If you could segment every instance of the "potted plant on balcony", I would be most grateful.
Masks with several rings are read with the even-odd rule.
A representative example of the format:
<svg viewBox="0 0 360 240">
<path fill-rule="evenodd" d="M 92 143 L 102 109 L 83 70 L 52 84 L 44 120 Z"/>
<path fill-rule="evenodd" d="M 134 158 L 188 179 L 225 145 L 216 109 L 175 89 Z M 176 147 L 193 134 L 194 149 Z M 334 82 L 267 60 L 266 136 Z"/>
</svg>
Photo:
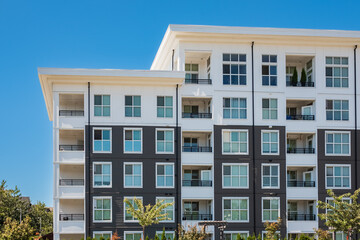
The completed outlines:
<svg viewBox="0 0 360 240">
<path fill-rule="evenodd" d="M 298 74 L 296 68 L 294 68 L 293 77 L 292 75 L 291 82 L 291 86 L 297 86 L 298 80 Z"/>
<path fill-rule="evenodd" d="M 300 80 L 301 86 L 305 86 L 307 78 L 306 75 L 305 69 L 303 68 L 301 73 L 301 77 Z"/>
</svg>

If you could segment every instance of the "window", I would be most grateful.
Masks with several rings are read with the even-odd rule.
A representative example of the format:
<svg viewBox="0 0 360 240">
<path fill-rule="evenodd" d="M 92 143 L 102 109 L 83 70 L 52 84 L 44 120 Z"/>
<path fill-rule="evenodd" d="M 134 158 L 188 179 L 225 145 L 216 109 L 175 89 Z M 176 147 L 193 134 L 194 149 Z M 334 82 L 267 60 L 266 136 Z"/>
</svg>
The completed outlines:
<svg viewBox="0 0 360 240">
<path fill-rule="evenodd" d="M 347 133 L 343 132 L 327 132 L 325 133 L 326 141 L 326 155 L 350 155 L 350 134 L 348 131 Z"/>
<path fill-rule="evenodd" d="M 157 99 L 157 117 L 162 118 L 172 118 L 173 116 L 173 97 L 171 96 L 158 96 Z"/>
<path fill-rule="evenodd" d="M 223 219 L 224 221 L 233 222 L 248 222 L 249 220 L 248 202 L 248 198 L 223 198 Z"/>
<path fill-rule="evenodd" d="M 223 54 L 223 85 L 246 85 L 246 54 Z"/>
<path fill-rule="evenodd" d="M 127 210 L 129 207 L 129 206 L 124 200 L 124 222 L 136 222 L 138 221 L 137 218 L 136 218 L 132 215 L 127 212 Z M 128 199 L 131 204 L 132 204 L 135 209 L 139 209 L 138 208 L 137 204 L 134 203 L 134 200 L 135 198 L 141 200 L 141 202 L 143 201 L 142 197 L 124 197 L 124 199 Z"/>
<path fill-rule="evenodd" d="M 142 129 L 130 129 L 124 128 L 124 153 L 141 153 L 142 151 Z"/>
<path fill-rule="evenodd" d="M 111 222 L 112 220 L 112 198 L 110 197 L 94 197 L 93 200 L 93 217 L 94 215 L 93 221 L 96 222 Z"/>
<path fill-rule="evenodd" d="M 347 88 L 349 87 L 348 74 L 348 58 L 346 57 L 326 57 L 326 87 L 338 87 Z"/>
<path fill-rule="evenodd" d="M 174 186 L 174 164 L 172 163 L 157 163 L 156 166 L 156 187 L 159 188 L 173 188 Z"/>
<path fill-rule="evenodd" d="M 174 238 L 175 233 L 172 231 L 165 231 L 165 236 L 166 240 L 173 240 Z M 156 235 L 157 235 L 159 239 L 161 239 L 163 232 L 161 231 L 156 231 Z"/>
<path fill-rule="evenodd" d="M 110 116 L 110 95 L 94 95 L 94 116 Z"/>
<path fill-rule="evenodd" d="M 102 163 L 94 162 L 93 165 L 93 180 L 94 178 L 93 186 L 96 187 L 111 187 L 112 184 L 111 179 L 111 172 L 112 168 L 111 163 Z"/>
<path fill-rule="evenodd" d="M 279 172 L 279 168 L 280 168 L 279 164 L 262 164 L 262 188 L 279 188 L 279 177 L 280 179 Z"/>
<path fill-rule="evenodd" d="M 125 117 L 141 117 L 141 96 L 125 96 Z"/>
<path fill-rule="evenodd" d="M 223 164 L 223 188 L 248 188 L 248 164 Z"/>
<path fill-rule="evenodd" d="M 291 86 L 292 84 L 292 82 L 293 74 L 296 68 L 295 66 L 287 66 L 286 69 L 286 82 L 287 86 Z"/>
<path fill-rule="evenodd" d="M 139 240 L 143 239 L 142 236 L 142 232 L 137 232 L 139 231 L 133 232 L 124 231 L 124 240 Z"/>
<path fill-rule="evenodd" d="M 278 103 L 277 99 L 262 99 L 262 115 L 263 119 L 271 119 L 275 120 L 278 119 L 278 112 L 277 107 L 278 109 Z"/>
<path fill-rule="evenodd" d="M 240 232 L 233 231 L 229 232 L 230 231 L 225 231 L 224 234 L 225 240 L 237 240 L 237 236 L 240 235 L 241 239 L 247 239 L 247 238 L 249 234 L 249 232 L 240 231 Z"/>
<path fill-rule="evenodd" d="M 199 65 L 197 64 L 185 64 L 185 73 L 186 71 L 185 79 L 185 83 L 192 83 L 194 82 L 190 80 L 195 80 L 195 81 L 199 79 Z"/>
<path fill-rule="evenodd" d="M 337 120 L 348 121 L 349 119 L 349 101 L 347 100 L 326 100 L 326 120 Z"/>
<path fill-rule="evenodd" d="M 350 165 L 326 165 L 326 188 L 328 189 L 332 189 L 351 188 L 350 179 Z"/>
<path fill-rule="evenodd" d="M 111 129 L 94 129 L 94 132 L 93 137 L 94 135 L 93 144 L 93 152 L 111 152 Z"/>
<path fill-rule="evenodd" d="M 97 240 L 101 240 L 99 239 L 104 238 L 106 240 L 111 240 L 112 236 L 112 232 L 107 232 L 109 231 L 104 232 L 100 231 L 102 232 L 97 231 L 95 232 L 93 232 L 93 237 Z"/>
<path fill-rule="evenodd" d="M 278 198 L 262 198 L 262 221 L 264 222 L 268 221 L 271 222 L 275 222 L 280 216 L 280 199 Z"/>
<path fill-rule="evenodd" d="M 246 130 L 223 130 L 222 135 L 222 142 L 223 140 L 222 147 L 223 145 L 222 152 L 224 154 L 248 154 L 248 131 Z"/>
<path fill-rule="evenodd" d="M 330 197 L 326 198 L 326 202 L 332 206 L 337 208 L 339 206 L 335 206 L 335 204 L 333 198 L 328 198 Z M 349 198 L 343 198 L 342 201 L 343 202 L 351 203 L 351 199 Z M 329 209 L 327 208 L 326 211 L 326 213 L 330 213 L 330 215 L 333 210 L 331 209 Z"/>
<path fill-rule="evenodd" d="M 174 131 L 173 129 L 167 130 L 156 129 L 156 153 L 174 153 Z"/>
<path fill-rule="evenodd" d="M 124 188 L 142 188 L 142 163 L 124 163 L 124 179 L 125 177 L 124 184 Z"/>
<path fill-rule="evenodd" d="M 262 131 L 262 155 L 279 155 L 279 132 L 277 131 Z"/>
<path fill-rule="evenodd" d="M 262 55 L 262 85 L 265 86 L 277 86 L 277 56 L 275 55 Z"/>
<path fill-rule="evenodd" d="M 174 216 L 175 208 L 175 204 L 172 205 L 167 207 L 161 211 L 161 214 L 167 214 L 167 216 L 168 220 L 160 221 L 163 222 L 174 222 Z M 174 198 L 172 197 L 157 197 L 156 200 L 157 202 L 163 200 L 164 200 L 163 203 L 165 204 L 169 203 L 173 203 L 174 202 Z"/>
<path fill-rule="evenodd" d="M 335 238 L 333 239 L 338 240 L 347 240 L 347 236 L 348 235 L 344 234 L 344 232 L 335 232 L 337 233 L 333 233 L 331 234 L 335 234 Z"/>
<path fill-rule="evenodd" d="M 247 99 L 245 98 L 223 98 L 223 118 L 226 119 L 246 119 L 247 117 Z"/>
</svg>

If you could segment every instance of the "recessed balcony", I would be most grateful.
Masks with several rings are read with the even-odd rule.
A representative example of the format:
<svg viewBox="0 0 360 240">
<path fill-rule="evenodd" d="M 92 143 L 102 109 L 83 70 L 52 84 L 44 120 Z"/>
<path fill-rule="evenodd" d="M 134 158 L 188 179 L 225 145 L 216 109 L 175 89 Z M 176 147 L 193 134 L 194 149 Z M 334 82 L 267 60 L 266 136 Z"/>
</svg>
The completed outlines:
<svg viewBox="0 0 360 240">
<path fill-rule="evenodd" d="M 286 116 L 286 120 L 300 120 L 311 121 L 315 120 L 315 107 L 314 105 L 315 101 L 313 100 L 287 100 L 286 103 L 286 110 L 287 114 Z"/>
<path fill-rule="evenodd" d="M 58 197 L 66 199 L 66 198 L 71 199 L 80 199 L 84 198 L 85 194 L 84 195 L 85 190 L 84 185 L 84 165 L 72 165 L 63 164 L 59 166 L 59 186 L 57 190 L 58 192 Z"/>
<path fill-rule="evenodd" d="M 315 134 L 311 133 L 288 133 L 287 136 L 287 153 L 290 154 L 315 154 L 315 147 L 314 149 L 315 143 Z"/>
<path fill-rule="evenodd" d="M 183 200 L 183 208 L 182 220 L 185 221 L 209 221 L 213 220 L 212 207 L 212 200 Z"/>
<path fill-rule="evenodd" d="M 306 200 L 302 200 L 298 201 L 288 201 L 288 212 L 287 217 L 288 221 L 316 221 L 316 200 L 310 200 L 312 201 Z"/>
<path fill-rule="evenodd" d="M 212 119 L 211 106 L 212 99 L 210 98 L 182 98 L 182 118 L 203 118 Z"/>
<path fill-rule="evenodd" d="M 84 94 L 59 94 L 59 116 L 62 117 L 83 117 L 84 115 Z"/>
<path fill-rule="evenodd" d="M 205 132 L 183 132 L 183 144 L 182 151 L 185 152 L 212 152 L 211 141 L 211 133 Z"/>
<path fill-rule="evenodd" d="M 210 66 L 211 62 L 210 61 L 211 53 L 203 52 L 185 52 L 185 73 L 186 71 L 185 80 L 185 84 L 200 84 L 211 85 L 212 83 L 211 77 L 210 74 L 211 67 Z"/>
<path fill-rule="evenodd" d="M 59 214 L 58 218 L 59 222 L 59 227 L 58 232 L 61 233 L 75 234 L 78 233 L 84 233 L 85 228 L 84 213 L 84 200 L 82 199 L 60 199 L 59 202 Z"/>
<path fill-rule="evenodd" d="M 84 130 L 65 130 L 61 129 L 59 132 L 59 151 L 84 151 Z"/>
<path fill-rule="evenodd" d="M 313 75 L 314 69 L 314 56 L 305 56 L 293 55 L 290 55 L 286 56 L 286 86 L 289 87 L 313 87 L 315 86 L 314 81 L 315 83 L 314 73 Z"/>
</svg>

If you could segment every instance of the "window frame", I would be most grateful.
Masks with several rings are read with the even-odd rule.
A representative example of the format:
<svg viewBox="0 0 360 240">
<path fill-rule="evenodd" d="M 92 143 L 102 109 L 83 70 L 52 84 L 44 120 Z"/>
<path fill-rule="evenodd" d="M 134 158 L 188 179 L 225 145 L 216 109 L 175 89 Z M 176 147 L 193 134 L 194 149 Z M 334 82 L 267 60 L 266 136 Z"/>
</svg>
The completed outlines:
<svg viewBox="0 0 360 240">
<path fill-rule="evenodd" d="M 101 154 L 111 154 L 112 152 L 112 128 L 110 127 L 93 127 L 92 132 L 92 153 Z M 95 151 L 95 130 L 109 130 L 110 132 L 109 137 L 110 135 L 110 151 Z M 103 141 L 103 140 L 104 139 L 100 140 Z"/>
<path fill-rule="evenodd" d="M 126 223 L 135 223 L 139 222 L 139 220 L 126 220 L 126 203 L 127 202 L 123 201 L 123 215 L 124 213 L 123 222 Z M 143 197 L 141 196 L 125 196 L 124 195 L 123 200 L 127 199 L 132 200 L 134 200 L 134 198 L 139 199 L 143 202 Z M 134 219 L 134 217 L 132 218 Z"/>
<path fill-rule="evenodd" d="M 279 103 L 278 98 L 277 98 L 266 97 L 261 99 L 261 105 L 262 109 L 261 107 L 262 120 L 270 121 L 274 121 L 279 119 L 279 105 L 278 105 Z M 276 106 L 277 104 L 276 111 L 276 118 L 271 118 L 271 111 L 274 111 L 275 109 L 276 108 L 272 108 L 270 107 L 271 103 L 271 100 L 276 100 Z M 264 108 L 263 104 L 263 100 L 268 100 L 269 102 L 269 108 Z M 269 113 L 269 118 L 264 118 L 264 113 L 263 115 L 264 109 L 268 109 Z"/>
<path fill-rule="evenodd" d="M 262 216 L 262 221 L 263 223 L 268 221 L 269 222 L 276 222 L 277 220 L 278 219 L 274 220 L 264 220 L 264 200 L 272 200 L 277 199 L 278 201 L 278 218 L 282 216 L 280 214 L 281 204 L 280 197 L 262 197 L 261 200 L 261 204 L 262 210 L 261 208 Z M 271 207 L 270 209 L 268 210 L 272 211 Z M 270 205 L 271 206 L 271 202 Z"/>
<path fill-rule="evenodd" d="M 93 196 L 92 200 L 93 204 L 92 207 L 93 211 L 92 212 L 93 216 L 92 221 L 93 219 L 93 223 L 111 223 L 113 218 L 113 211 L 112 200 L 112 196 Z M 109 199 L 110 201 L 110 220 L 95 220 L 95 201 L 99 199 L 103 200 L 105 199 Z M 102 211 L 104 210 L 103 208 Z"/>
<path fill-rule="evenodd" d="M 222 108 L 223 110 L 222 115 L 223 113 L 223 119 L 231 119 L 242 120 L 246 120 L 247 118 L 247 98 L 245 97 L 223 97 L 223 104 Z M 231 106 L 231 103 L 232 99 L 237 99 L 239 102 L 239 106 L 236 108 Z M 238 118 L 234 118 L 232 115 L 232 110 L 235 109 L 239 111 L 239 116 Z M 224 104 L 225 99 L 229 99 L 230 103 L 230 107 L 225 107 Z M 225 110 L 229 110 L 230 112 L 230 117 L 228 118 L 226 118 L 224 112 Z M 245 108 L 240 107 L 240 102 L 241 100 L 245 100 Z M 245 110 L 245 116 L 243 119 L 241 116 L 241 110 Z"/>
<path fill-rule="evenodd" d="M 261 86 L 272 87 L 277 87 L 278 85 L 279 76 L 278 71 L 278 55 L 276 54 L 261 54 Z M 263 66 L 268 66 L 269 70 L 269 74 L 264 76 L 262 71 Z M 263 82 L 263 77 L 266 76 L 270 77 L 269 78 L 269 83 L 268 85 L 264 85 Z M 272 75 L 270 70 L 271 66 L 275 66 L 276 68 L 276 75 Z M 271 85 L 271 78 L 272 76 L 276 76 L 276 85 Z M 263 62 L 263 56 L 268 56 L 269 58 L 269 62 Z M 276 56 L 276 62 L 271 62 L 270 60 L 271 56 Z"/>
<path fill-rule="evenodd" d="M 162 95 L 160 96 L 156 96 L 156 111 L 157 109 L 156 114 L 157 118 L 164 119 L 172 119 L 174 116 L 174 106 L 173 108 L 174 104 L 174 97 L 172 96 L 168 96 Z M 165 105 L 166 100 L 165 99 L 169 97 L 171 97 L 172 101 L 171 109 L 172 115 L 171 117 L 166 116 L 166 109 L 169 109 L 170 107 Z M 159 107 L 164 109 L 164 117 L 160 117 L 158 116 L 158 112 L 157 112 Z M 159 106 L 158 103 L 158 99 L 159 97 L 163 97 L 164 99 L 164 106 Z"/>
<path fill-rule="evenodd" d="M 175 133 L 175 129 L 173 128 L 156 128 L 155 131 L 155 153 L 158 154 L 174 154 L 175 150 L 175 138 L 174 140 Z M 173 135 L 172 143 L 173 145 L 173 151 L 171 152 L 158 152 L 158 147 L 157 149 L 158 142 L 157 138 L 159 130 L 160 131 L 172 131 Z M 165 136 L 164 138 L 164 143 L 165 141 Z"/>
<path fill-rule="evenodd" d="M 95 234 L 101 234 L 103 238 L 103 234 L 110 234 L 110 239 L 108 240 L 111 240 L 112 236 L 112 231 L 93 231 L 93 238 L 95 238 Z"/>
<path fill-rule="evenodd" d="M 274 155 L 272 156 L 280 155 L 280 131 L 278 130 L 268 130 L 262 129 L 261 132 L 261 155 Z M 275 131 L 278 135 L 277 149 L 277 153 L 273 153 L 269 152 L 270 153 L 264 153 L 263 150 L 263 134 L 266 133 L 275 133 Z M 271 144 L 274 142 L 269 142 L 269 144 Z M 271 150 L 271 147 L 270 148 Z"/>
<path fill-rule="evenodd" d="M 155 167 L 155 175 L 156 173 L 155 178 L 156 188 L 165 189 L 171 189 L 175 188 L 175 166 L 174 168 L 175 164 L 172 162 L 156 162 Z M 157 181 L 158 173 L 158 168 L 157 170 L 158 165 L 171 165 L 173 168 L 172 182 L 172 186 L 171 187 L 165 186 L 158 186 L 158 179 Z M 167 175 L 165 173 L 164 177 L 165 179 Z"/>
<path fill-rule="evenodd" d="M 349 197 L 345 197 L 341 200 L 349 200 L 350 203 L 352 203 L 352 199 Z M 327 201 L 332 200 L 334 199 L 330 197 L 326 197 L 325 200 L 326 203 L 330 203 Z M 328 208 L 324 209 L 326 210 L 326 215 L 328 212 Z"/>
<path fill-rule="evenodd" d="M 92 163 L 94 164 L 92 165 L 93 169 L 92 173 L 94 174 L 92 174 L 93 182 L 92 180 L 93 184 L 93 188 L 112 188 L 112 176 L 113 178 L 112 169 L 112 162 L 101 162 L 97 161 Z M 108 165 L 110 165 L 110 185 L 108 186 L 104 185 L 98 186 L 95 185 L 95 165 L 105 165 L 103 164 Z"/>
<path fill-rule="evenodd" d="M 222 188 L 225 189 L 249 189 L 249 164 L 247 163 L 222 163 Z M 246 166 L 247 168 L 247 186 L 245 187 L 240 187 L 242 186 L 237 187 L 231 186 L 225 186 L 224 183 L 224 167 L 226 166 Z M 239 179 L 240 177 L 242 175 L 239 175 Z M 230 176 L 232 176 L 231 174 Z M 240 181 L 239 182 L 240 184 Z"/>
<path fill-rule="evenodd" d="M 124 117 L 127 118 L 141 118 L 142 116 L 142 106 L 141 95 L 124 95 Z M 134 116 L 134 108 L 136 107 L 140 107 L 140 116 Z M 134 97 L 140 97 L 140 106 L 136 105 L 134 105 Z M 131 107 L 132 112 L 131 116 L 126 116 L 126 109 L 127 107 Z M 126 105 L 126 97 L 131 97 L 132 99 L 132 105 Z"/>
<path fill-rule="evenodd" d="M 324 144 L 325 142 L 325 156 L 351 156 L 351 131 L 325 131 L 324 135 L 325 139 Z M 349 153 L 347 154 L 342 154 L 344 153 L 339 154 L 333 153 L 327 153 L 327 143 L 328 145 L 327 139 L 327 135 L 329 134 L 348 134 L 349 136 Z M 342 141 L 341 143 L 340 142 L 341 146 L 343 145 Z M 333 146 L 335 142 L 333 142 L 332 144 Z"/>
<path fill-rule="evenodd" d="M 123 188 L 143 188 L 143 162 L 124 162 L 123 165 Z M 140 165 L 141 167 L 141 186 L 129 186 L 131 187 L 124 185 L 126 184 L 125 180 L 126 176 L 125 172 L 126 170 L 126 165 L 132 165 L 132 166 L 136 165 Z M 132 175 L 133 177 L 133 174 Z"/>
<path fill-rule="evenodd" d="M 227 234 L 232 234 L 230 235 L 235 234 L 237 235 L 238 234 L 242 235 L 240 234 L 247 234 L 247 237 L 249 237 L 249 233 L 250 235 L 249 231 L 224 231 L 224 239 L 226 239 L 225 236 Z M 232 238 L 230 239 L 232 240 Z"/>
<path fill-rule="evenodd" d="M 325 69 L 324 73 L 325 77 L 325 87 L 328 88 L 338 88 L 336 89 L 350 88 L 350 75 L 349 77 L 350 71 L 349 71 L 350 66 L 349 62 L 350 58 L 349 56 L 325 56 Z M 334 76 L 334 69 L 335 67 L 339 67 L 340 69 L 340 76 Z M 338 87 L 334 86 L 335 77 L 340 79 L 340 86 Z M 327 76 L 327 68 L 331 68 L 332 70 L 332 76 Z M 347 68 L 347 77 L 342 76 L 343 68 Z M 343 80 L 346 79 L 347 78 L 348 87 L 343 87 Z M 327 86 L 327 79 L 330 78 L 331 78 L 332 82 L 331 86 Z M 340 64 L 335 64 L 334 61 L 335 58 L 340 58 Z M 330 64 L 327 63 L 327 58 L 331 58 L 332 59 L 332 63 Z M 346 65 L 342 63 L 343 59 L 344 58 L 348 59 L 347 60 L 347 64 Z"/>
<path fill-rule="evenodd" d="M 249 201 L 249 197 L 222 197 L 222 220 L 231 223 L 249 223 L 250 219 L 249 218 L 249 211 L 250 205 L 249 207 L 250 202 Z M 225 212 L 224 204 L 224 200 L 247 200 L 247 220 L 224 220 L 224 215 L 225 217 L 224 210 Z M 231 210 L 232 212 L 232 207 Z M 240 212 L 240 209 L 239 210 Z M 240 218 L 240 215 L 239 216 Z"/>
<path fill-rule="evenodd" d="M 222 151 L 222 155 L 249 155 L 249 130 L 247 129 L 222 129 L 222 134 L 221 136 L 222 140 L 221 145 Z M 246 153 L 237 152 L 237 153 L 228 152 L 224 152 L 224 132 L 230 132 L 231 135 L 231 132 L 238 132 L 240 133 L 245 132 L 247 136 L 247 140 L 246 141 L 247 145 L 247 149 Z M 240 144 L 242 143 L 239 138 L 239 143 Z M 240 151 L 240 145 L 239 144 L 239 151 Z M 230 139 L 231 140 L 231 136 Z M 229 142 L 231 143 L 231 141 Z"/>
<path fill-rule="evenodd" d="M 247 54 L 245 53 L 222 53 L 222 85 L 225 86 L 247 86 L 248 82 L 247 75 Z M 237 65 L 238 71 L 238 73 L 231 73 L 231 66 L 233 65 Z M 231 76 L 237 76 L 237 83 L 239 84 L 232 84 Z M 229 76 L 229 84 L 224 84 L 224 75 Z M 229 65 L 229 73 L 224 73 L 224 65 Z M 240 70 L 240 66 L 245 66 L 245 73 L 241 73 Z M 232 55 L 237 55 L 237 61 L 232 61 L 231 58 Z M 240 84 L 241 82 L 240 78 L 245 76 L 245 84 Z M 227 61 L 224 60 L 224 55 L 229 55 L 229 60 Z M 245 56 L 245 61 L 240 61 L 240 56 Z"/>
<path fill-rule="evenodd" d="M 278 163 L 262 163 L 261 166 L 261 188 L 264 189 L 280 189 L 280 164 Z M 264 175 L 264 171 L 263 167 L 265 166 L 270 166 L 270 172 L 271 170 L 271 166 L 277 166 L 278 168 L 278 177 L 277 175 L 278 179 L 277 184 L 279 186 L 275 187 L 269 186 L 269 187 L 264 186 L 263 181 Z M 274 175 L 269 175 L 270 179 L 270 184 L 271 186 L 271 177 Z"/>
<path fill-rule="evenodd" d="M 139 239 L 143 239 L 143 232 L 141 231 L 124 231 L 124 238 L 122 239 L 126 240 L 126 235 L 129 234 L 141 234 L 141 238 Z"/>
<path fill-rule="evenodd" d="M 173 220 L 168 220 L 160 221 L 160 223 L 174 223 L 175 221 L 176 216 L 174 215 L 176 215 L 175 212 L 175 197 L 167 197 L 157 196 L 155 199 L 156 204 L 158 200 L 169 200 L 167 199 L 173 200 L 174 204 L 172 206 L 173 216 Z"/>
<path fill-rule="evenodd" d="M 325 99 L 325 115 L 326 121 L 334 121 L 339 122 L 343 121 L 348 122 L 350 121 L 350 103 L 349 99 Z M 334 101 L 340 101 L 341 103 L 341 109 L 338 110 L 334 109 Z M 341 115 L 341 119 L 339 120 L 334 119 L 334 113 L 336 111 L 340 111 Z M 347 101 L 348 107 L 347 111 L 342 109 L 343 101 Z M 327 109 L 327 102 L 330 101 L 332 102 L 332 109 Z M 342 116 L 343 116 L 343 112 L 347 112 L 348 114 L 348 118 L 346 121 L 346 119 L 344 120 Z M 332 117 L 333 119 L 327 119 L 327 114 L 328 112 L 332 112 Z"/>
<path fill-rule="evenodd" d="M 143 129 L 141 128 L 136 128 L 127 127 L 123 128 L 123 150 L 124 154 L 143 154 Z M 141 142 L 141 151 L 139 152 L 134 152 L 126 151 L 125 140 L 126 142 L 126 136 L 125 132 L 131 130 L 132 132 L 132 138 L 134 137 L 133 133 L 134 129 L 136 131 L 140 130 Z M 133 141 L 135 140 L 130 140 Z"/>
<path fill-rule="evenodd" d="M 97 93 L 93 94 L 93 109 L 92 107 L 93 113 L 93 117 L 109 117 L 107 118 L 111 117 L 111 94 L 104 94 L 100 93 Z M 105 106 L 109 106 L 109 116 L 104 116 L 103 113 L 103 107 Z M 101 96 L 101 98 L 102 104 L 100 105 L 95 105 L 95 96 Z M 95 113 L 95 108 L 96 106 L 100 106 L 101 108 L 101 114 L 100 116 L 96 116 Z M 109 105 L 103 105 L 103 96 L 109 96 Z"/>
<path fill-rule="evenodd" d="M 351 164 L 325 164 L 325 189 L 351 189 L 352 181 L 351 170 Z M 333 171 L 334 171 L 334 167 L 341 167 L 342 170 L 343 168 L 344 167 L 349 167 L 349 187 L 328 187 L 327 184 L 327 167 L 333 167 Z M 343 175 L 341 175 L 342 183 L 343 186 Z M 333 175 L 332 177 L 334 178 L 335 176 Z"/>
</svg>

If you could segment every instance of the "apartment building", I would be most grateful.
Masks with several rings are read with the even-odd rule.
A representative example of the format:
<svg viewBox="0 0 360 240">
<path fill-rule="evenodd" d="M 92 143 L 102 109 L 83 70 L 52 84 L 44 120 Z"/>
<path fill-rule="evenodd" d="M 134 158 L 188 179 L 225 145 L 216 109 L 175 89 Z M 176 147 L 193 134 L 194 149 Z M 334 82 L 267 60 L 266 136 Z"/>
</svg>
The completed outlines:
<svg viewBox="0 0 360 240">
<path fill-rule="evenodd" d="M 264 222 L 282 218 L 281 234 L 291 239 L 302 233 L 313 235 L 315 228 L 324 227 L 324 223 L 317 218 L 316 200 L 329 201 L 326 191 L 331 188 L 338 194 L 354 191 L 360 186 L 357 144 L 359 135 L 357 114 L 360 106 L 356 85 L 360 70 L 357 46 L 360 41 L 360 32 L 347 31 L 170 25 L 158 50 L 150 70 L 80 69 L 38 68 L 39 76 L 50 120 L 53 121 L 54 173 L 54 239 L 80 239 L 84 237 L 109 237 L 116 232 L 122 239 L 137 240 L 143 237 L 140 226 L 132 216 L 126 213 L 124 198 L 141 198 L 144 204 L 153 204 L 160 200 L 176 203 L 165 210 L 171 219 L 147 228 L 149 236 L 160 233 L 165 226 L 167 237 L 172 238 L 177 225 L 193 225 L 201 221 L 226 220 L 225 239 L 233 239 L 239 233 L 243 236 L 255 233 L 264 233 Z M 210 239 L 219 239 L 219 229 L 209 226 L 206 230 L 211 233 Z M 336 239 L 344 239 L 343 233 L 337 233 Z"/>
</svg>

